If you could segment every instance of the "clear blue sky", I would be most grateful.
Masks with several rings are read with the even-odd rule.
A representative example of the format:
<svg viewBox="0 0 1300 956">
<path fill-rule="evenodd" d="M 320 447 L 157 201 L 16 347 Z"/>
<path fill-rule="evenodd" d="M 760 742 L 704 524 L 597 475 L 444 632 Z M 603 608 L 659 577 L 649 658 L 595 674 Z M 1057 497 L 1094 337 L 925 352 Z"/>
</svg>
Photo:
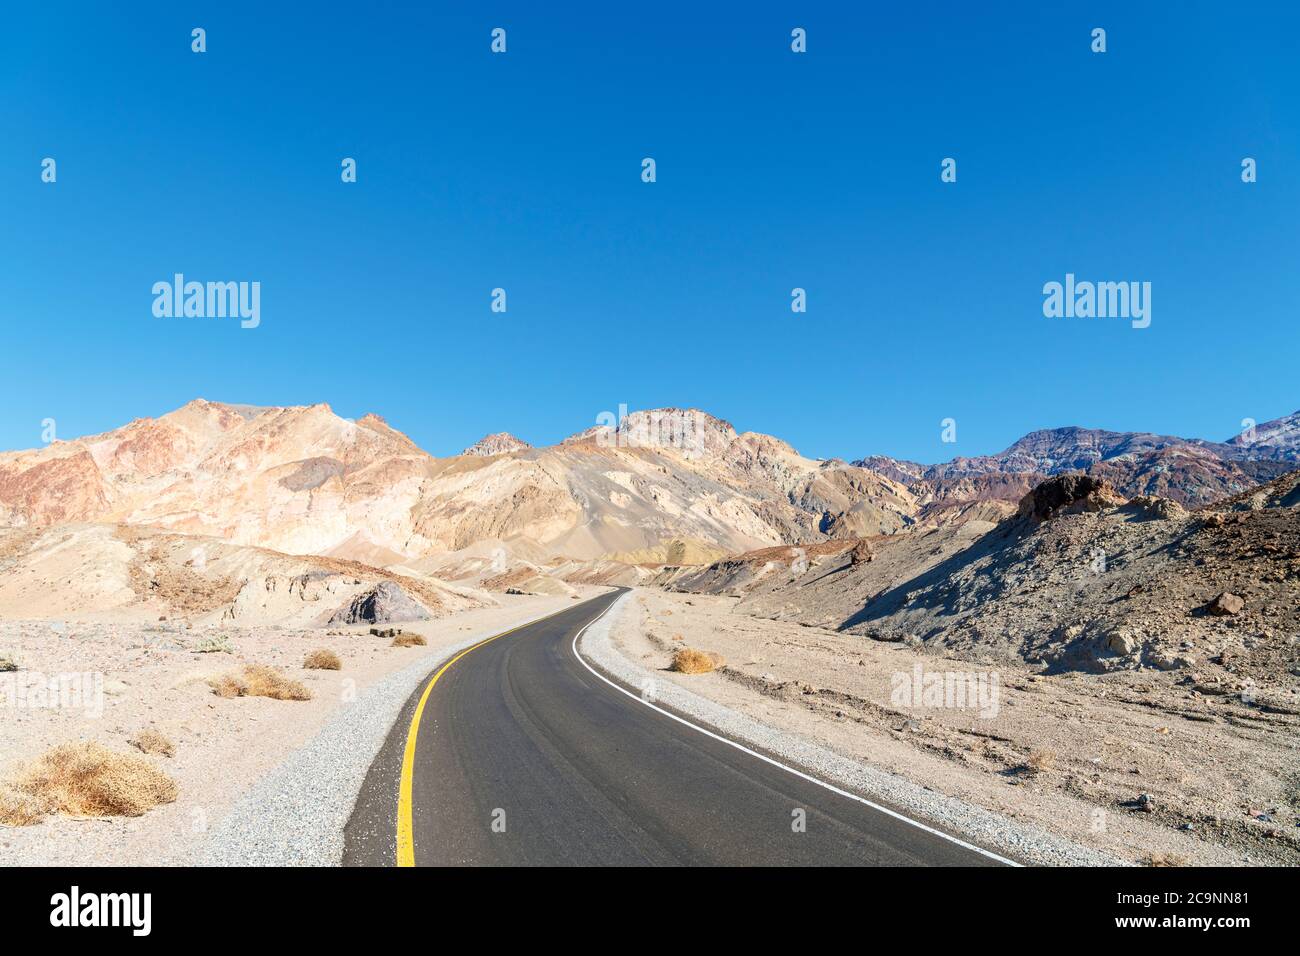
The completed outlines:
<svg viewBox="0 0 1300 956">
<path fill-rule="evenodd" d="M 504 430 L 546 444 L 592 424 L 602 410 L 693 405 L 821 456 L 880 453 L 931 461 L 1000 450 L 1029 429 L 1074 424 L 1218 438 L 1300 407 L 1300 85 L 1295 4 L 1118 3 L 354 4 L 290 13 L 266 3 L 52 3 L 9 5 L 0 34 L 0 262 L 6 375 L 0 376 L 0 448 L 37 446 L 47 416 L 66 439 L 172 409 L 195 397 L 260 404 L 329 403 L 345 417 L 376 411 L 434 454 L 451 454 L 488 431 Z M 1070 272 L 1084 278 L 1152 282 L 1152 327 L 1138 331 L 1122 320 L 1045 319 L 1041 286 Z M 244 331 L 235 320 L 154 318 L 150 287 L 179 271 L 191 279 L 261 281 L 262 326 Z M 959 443 L 941 445 L 939 421 L 956 418 Z M 789 51 L 792 27 L 808 29 L 808 54 Z M 1242 157 L 1258 159 L 1259 183 L 1240 182 Z M 491 55 L 489 32 L 508 29 L 508 53 Z M 359 182 L 340 183 L 342 157 L 357 158 Z M 958 159 L 958 183 L 940 183 L 940 160 Z M 792 287 L 808 289 L 808 313 L 790 312 Z M 1108 29 L 1108 53 L 1089 51 L 1094 26 Z M 490 289 L 508 292 L 508 314 L 489 311 Z M 207 29 L 208 53 L 190 52 L 192 27 Z M 657 159 L 658 183 L 640 182 L 642 157 Z M 39 181 L 44 156 L 58 160 L 58 183 Z"/>
</svg>

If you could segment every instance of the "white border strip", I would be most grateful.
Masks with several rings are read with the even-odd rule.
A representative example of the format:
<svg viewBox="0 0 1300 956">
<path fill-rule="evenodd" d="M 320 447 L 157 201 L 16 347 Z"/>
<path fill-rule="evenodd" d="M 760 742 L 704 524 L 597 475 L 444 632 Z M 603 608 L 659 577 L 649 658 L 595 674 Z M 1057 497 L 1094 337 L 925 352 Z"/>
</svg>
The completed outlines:
<svg viewBox="0 0 1300 956">
<path fill-rule="evenodd" d="M 687 720 L 660 707 L 631 692 L 603 675 L 586 662 L 578 651 L 578 641 L 586 630 L 602 618 L 622 600 L 617 598 L 602 613 L 582 627 L 574 637 L 572 648 L 575 658 L 592 674 L 619 692 L 661 714 L 715 740 L 719 741 L 769 764 L 839 795 L 863 804 L 877 811 L 988 858 L 1011 867 L 1021 867 L 1019 863 L 953 836 L 797 769 Z"/>
</svg>

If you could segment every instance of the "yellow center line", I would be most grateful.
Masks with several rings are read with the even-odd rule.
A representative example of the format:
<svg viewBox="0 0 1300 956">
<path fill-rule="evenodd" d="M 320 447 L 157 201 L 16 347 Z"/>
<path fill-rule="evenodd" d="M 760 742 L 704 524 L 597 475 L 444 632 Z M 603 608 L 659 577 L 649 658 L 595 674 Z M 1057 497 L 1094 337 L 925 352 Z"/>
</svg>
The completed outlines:
<svg viewBox="0 0 1300 956">
<path fill-rule="evenodd" d="M 396 863 L 398 867 L 415 867 L 412 822 L 413 767 L 415 759 L 417 735 L 423 712 L 431 691 L 442 675 L 456 662 L 477 648 L 522 629 L 549 619 L 581 605 L 581 603 L 520 625 L 485 639 L 461 651 L 445 663 L 433 676 L 423 691 L 412 718 L 405 744 L 400 777 L 398 814 L 397 819 Z"/>
</svg>

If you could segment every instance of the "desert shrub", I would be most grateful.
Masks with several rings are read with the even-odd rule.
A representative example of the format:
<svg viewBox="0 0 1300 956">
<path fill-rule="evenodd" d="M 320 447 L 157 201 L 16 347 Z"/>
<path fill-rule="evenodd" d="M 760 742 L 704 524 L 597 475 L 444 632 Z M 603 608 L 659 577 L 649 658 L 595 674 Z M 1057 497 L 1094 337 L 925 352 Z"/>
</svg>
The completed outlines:
<svg viewBox="0 0 1300 956">
<path fill-rule="evenodd" d="M 30 825 L 51 812 L 77 816 L 138 816 L 158 805 L 175 801 L 178 792 L 175 782 L 142 757 L 114 752 L 96 743 L 84 742 L 57 746 L 19 770 L 14 780 L 0 791 L 0 821 L 9 825 Z"/>
<path fill-rule="evenodd" d="M 327 649 L 318 649 L 309 653 L 306 657 L 303 665 L 305 669 L 341 670 L 342 665 L 341 660 L 335 652 Z"/>
<path fill-rule="evenodd" d="M 209 684 L 217 696 L 224 698 L 232 698 L 247 695 L 247 684 L 237 671 L 209 680 Z"/>
<path fill-rule="evenodd" d="M 158 731 L 151 728 L 146 728 L 130 739 L 129 743 L 145 754 L 159 754 L 169 757 L 175 756 L 175 745 L 171 740 Z"/>
<path fill-rule="evenodd" d="M 0 825 L 13 827 L 34 825 L 40 822 L 46 814 L 46 802 L 6 786 L 0 788 Z"/>
<path fill-rule="evenodd" d="M 690 674 L 709 673 L 726 662 L 720 655 L 687 647 L 677 649 L 674 653 L 670 669 L 679 673 Z"/>
<path fill-rule="evenodd" d="M 426 639 L 421 635 L 409 632 L 400 632 L 393 640 L 391 646 L 400 647 L 425 646 L 427 643 Z"/>
<path fill-rule="evenodd" d="M 250 696 L 267 697 L 272 699 L 302 701 L 311 699 L 311 692 L 301 683 L 288 678 L 273 668 L 264 665 L 251 664 L 243 666 L 242 670 L 228 673 L 209 682 L 217 696 L 227 698 Z"/>
</svg>

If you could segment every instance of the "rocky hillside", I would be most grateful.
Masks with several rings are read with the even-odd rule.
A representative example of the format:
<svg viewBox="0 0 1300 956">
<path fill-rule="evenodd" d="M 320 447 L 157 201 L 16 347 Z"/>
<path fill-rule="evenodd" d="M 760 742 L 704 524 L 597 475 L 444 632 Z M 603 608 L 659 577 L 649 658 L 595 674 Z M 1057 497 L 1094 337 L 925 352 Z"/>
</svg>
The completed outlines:
<svg viewBox="0 0 1300 956">
<path fill-rule="evenodd" d="M 1258 425 L 1252 434 L 1241 434 L 1234 436 L 1226 442 L 1227 456 L 1239 461 L 1295 461 L 1300 455 L 1300 410 L 1290 415 Z"/>
<path fill-rule="evenodd" d="M 288 555 L 264 549 L 230 544 L 221 540 L 123 525 L 71 524 L 52 528 L 0 531 L 0 618 L 132 621 L 181 620 L 199 624 L 223 622 L 315 626 L 341 622 L 361 608 L 361 620 L 424 619 L 493 603 L 493 598 L 476 590 L 445 583 L 415 571 L 397 573 L 337 559 Z"/>
<path fill-rule="evenodd" d="M 114 431 L 29 451 L 0 455 L 0 525 L 33 529 L 89 520 L 156 527 L 300 554 L 327 554 L 353 546 L 368 560 L 382 559 L 411 534 L 399 516 L 413 506 L 432 461 L 409 440 L 372 415 L 351 423 L 337 416 L 326 405 L 263 409 L 199 401 L 156 419 L 140 419 Z"/>
<path fill-rule="evenodd" d="M 873 639 L 933 646 L 974 659 L 1016 658 L 1040 663 L 1047 669 L 1101 671 L 1147 667 L 1186 671 L 1195 686 L 1236 689 L 1246 678 L 1263 683 L 1293 682 L 1300 660 L 1293 635 L 1300 632 L 1300 472 L 1208 509 L 1190 513 L 1175 501 L 1147 496 L 1125 499 L 1103 480 L 1086 474 L 1051 478 L 1023 498 L 1015 514 L 992 526 L 978 521 L 870 540 L 870 559 L 856 558 L 850 548 L 760 551 L 698 569 L 666 574 L 671 588 L 742 596 L 737 609 L 759 616 L 839 629 Z"/>
</svg>

